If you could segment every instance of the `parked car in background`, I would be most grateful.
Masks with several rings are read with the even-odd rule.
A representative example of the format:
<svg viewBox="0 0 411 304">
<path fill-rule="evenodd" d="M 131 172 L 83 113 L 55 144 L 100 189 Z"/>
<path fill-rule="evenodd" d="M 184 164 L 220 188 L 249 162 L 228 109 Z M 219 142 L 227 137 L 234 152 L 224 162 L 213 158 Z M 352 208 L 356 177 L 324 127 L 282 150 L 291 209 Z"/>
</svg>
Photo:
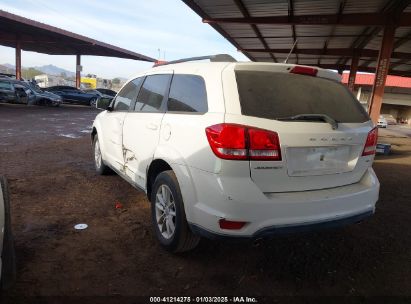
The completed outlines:
<svg viewBox="0 0 411 304">
<path fill-rule="evenodd" d="M 395 125 L 397 124 L 397 120 L 392 116 L 394 115 L 388 114 L 381 114 L 380 117 L 384 118 L 386 121 L 388 125 Z"/>
<path fill-rule="evenodd" d="M 11 78 L 15 79 L 15 75 L 14 74 L 4 73 L 0 73 L 0 77 L 5 78 Z"/>
<path fill-rule="evenodd" d="M 10 79 L 5 77 L 3 78 L 4 77 L 0 78 L 0 101 L 3 102 L 14 102 L 16 98 L 16 93 L 14 87 L 10 81 Z"/>
<path fill-rule="evenodd" d="M 35 101 L 35 97 L 33 93 L 29 87 L 22 81 L 17 80 L 9 78 L 2 77 L 0 80 L 0 101 L 9 103 L 26 104 L 30 104 Z"/>
<path fill-rule="evenodd" d="M 96 91 L 98 91 L 103 94 L 111 96 L 111 97 L 115 97 L 117 93 L 116 91 L 108 89 L 102 88 L 97 88 Z"/>
<path fill-rule="evenodd" d="M 387 126 L 388 124 L 386 119 L 381 115 L 380 114 L 377 124 L 377 126 L 383 128 L 387 128 Z"/>
<path fill-rule="evenodd" d="M 16 274 L 15 254 L 14 247 L 14 243 L 11 229 L 11 225 L 10 206 L 8 186 L 5 177 L 0 176 L 0 257 L 1 255 L 0 264 L 0 280 L 1 284 L 0 289 L 6 289 L 10 287 L 14 283 Z"/>
<path fill-rule="evenodd" d="M 11 103 L 15 103 L 31 105 L 40 105 L 59 106 L 62 102 L 62 98 L 54 93 L 48 92 L 41 90 L 38 86 L 31 82 L 27 81 L 22 81 L 10 78 L 1 77 L 0 80 L 0 101 Z"/>
<path fill-rule="evenodd" d="M 96 106 L 96 103 L 99 98 L 99 95 L 95 93 L 88 93 L 82 90 L 69 86 L 53 86 L 43 89 L 46 91 L 51 92 L 58 95 L 62 97 L 64 103 L 68 103 L 86 105 L 94 107 Z"/>
<path fill-rule="evenodd" d="M 211 238 L 257 239 L 280 233 L 288 233 L 340 226 L 361 221 L 374 213 L 379 193 L 379 182 L 372 168 L 377 142 L 377 130 L 362 106 L 340 81 L 340 76 L 334 72 L 320 68 L 278 63 L 236 62 L 186 62 L 155 67 L 136 76 L 126 83 L 106 110 L 97 115 L 92 130 L 95 169 L 100 175 L 113 170 L 130 183 L 146 192 L 151 204 L 152 225 L 159 243 L 166 249 L 173 252 L 190 250 L 197 245 L 201 236 Z"/>
<path fill-rule="evenodd" d="M 111 101 L 114 97 L 116 93 L 113 91 L 115 93 L 114 96 L 110 93 L 110 95 L 107 94 L 102 92 L 101 90 L 106 90 L 104 89 L 85 89 L 87 90 L 83 90 L 87 93 L 94 94 L 98 95 L 100 99 L 106 99 Z"/>
<path fill-rule="evenodd" d="M 23 84 L 27 86 L 31 91 L 31 92 L 34 96 L 34 104 L 38 105 L 55 106 L 61 106 L 59 105 L 63 103 L 63 98 L 60 96 L 51 92 L 45 91 L 44 91 L 37 85 L 33 83 L 28 81 L 24 81 Z"/>
<path fill-rule="evenodd" d="M 12 84 L 14 86 L 16 97 L 14 103 L 18 103 L 22 104 L 29 105 L 33 104 L 35 101 L 35 96 L 33 93 L 30 88 L 29 88 L 24 84 L 20 81 L 13 81 Z"/>
</svg>

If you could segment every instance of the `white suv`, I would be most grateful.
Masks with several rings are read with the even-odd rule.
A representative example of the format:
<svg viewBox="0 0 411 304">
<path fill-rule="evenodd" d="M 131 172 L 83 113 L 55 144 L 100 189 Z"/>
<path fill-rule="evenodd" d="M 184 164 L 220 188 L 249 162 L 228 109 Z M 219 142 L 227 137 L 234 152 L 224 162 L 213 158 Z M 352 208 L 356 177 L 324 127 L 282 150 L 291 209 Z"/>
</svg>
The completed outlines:
<svg viewBox="0 0 411 304">
<path fill-rule="evenodd" d="M 283 64 L 244 62 L 180 62 L 157 66 L 127 82 L 107 109 L 96 117 L 92 133 L 96 171 L 103 174 L 112 169 L 133 185 L 145 191 L 151 203 L 153 225 L 159 242 L 168 250 L 175 252 L 189 250 L 196 246 L 201 237 L 263 238 L 273 234 L 355 223 L 373 214 L 379 191 L 379 182 L 372 168 L 377 140 L 377 130 L 360 104 L 346 87 L 341 84 L 339 75 L 330 71 L 312 67 Z M 225 56 L 215 56 L 216 61 L 221 60 Z"/>
</svg>

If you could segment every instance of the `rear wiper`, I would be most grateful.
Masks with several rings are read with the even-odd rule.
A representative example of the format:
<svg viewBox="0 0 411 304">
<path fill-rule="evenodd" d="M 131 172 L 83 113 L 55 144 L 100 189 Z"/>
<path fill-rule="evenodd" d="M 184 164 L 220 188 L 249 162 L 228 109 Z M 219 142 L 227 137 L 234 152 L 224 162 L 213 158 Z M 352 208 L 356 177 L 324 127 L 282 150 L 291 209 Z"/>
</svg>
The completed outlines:
<svg viewBox="0 0 411 304">
<path fill-rule="evenodd" d="M 336 120 L 325 114 L 301 114 L 293 116 L 287 117 L 276 118 L 276 120 L 283 121 L 324 121 L 330 124 L 331 125 L 333 130 L 334 130 L 338 129 L 338 123 Z"/>
</svg>

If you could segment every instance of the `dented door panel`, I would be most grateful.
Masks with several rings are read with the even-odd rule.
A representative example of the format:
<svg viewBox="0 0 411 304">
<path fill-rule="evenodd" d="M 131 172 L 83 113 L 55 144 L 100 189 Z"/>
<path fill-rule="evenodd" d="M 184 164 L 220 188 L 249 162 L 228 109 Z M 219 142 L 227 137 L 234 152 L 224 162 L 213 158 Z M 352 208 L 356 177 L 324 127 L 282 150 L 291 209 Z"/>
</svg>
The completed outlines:
<svg viewBox="0 0 411 304">
<path fill-rule="evenodd" d="M 126 115 L 123 128 L 123 140 L 122 151 L 124 159 L 124 164 L 121 170 L 124 173 L 129 177 L 140 187 L 144 189 L 146 188 L 146 170 L 153 158 L 155 150 L 158 144 L 159 140 L 160 129 L 161 123 L 164 113 L 147 113 L 131 112 Z"/>
</svg>

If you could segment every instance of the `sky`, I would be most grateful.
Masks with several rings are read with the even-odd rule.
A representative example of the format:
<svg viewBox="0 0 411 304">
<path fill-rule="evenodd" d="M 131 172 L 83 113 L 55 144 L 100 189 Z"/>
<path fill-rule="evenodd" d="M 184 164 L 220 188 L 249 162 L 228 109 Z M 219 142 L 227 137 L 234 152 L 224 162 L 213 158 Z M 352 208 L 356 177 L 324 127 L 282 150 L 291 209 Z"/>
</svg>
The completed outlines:
<svg viewBox="0 0 411 304">
<path fill-rule="evenodd" d="M 230 54 L 238 60 L 249 60 L 243 55 L 223 37 L 210 26 L 201 22 L 201 18 L 180 0 L 119 0 L 115 1 L 101 0 L 71 0 L 67 1 L 43 0 L 1 0 L 0 9 L 21 16 L 57 27 L 154 58 L 159 58 L 159 48 L 161 59 L 171 60 L 190 57 L 223 53 Z M 95 74 L 99 77 L 106 78 L 122 77 L 127 78 L 141 71 L 152 67 L 151 63 L 109 57 L 91 56 L 82 56 L 83 74 Z M 75 71 L 75 56 L 56 56 L 22 51 L 22 67 L 31 67 L 52 64 L 71 71 Z M 15 52 L 14 48 L 0 46 L 0 64 L 9 63 L 15 65 Z"/>
</svg>

